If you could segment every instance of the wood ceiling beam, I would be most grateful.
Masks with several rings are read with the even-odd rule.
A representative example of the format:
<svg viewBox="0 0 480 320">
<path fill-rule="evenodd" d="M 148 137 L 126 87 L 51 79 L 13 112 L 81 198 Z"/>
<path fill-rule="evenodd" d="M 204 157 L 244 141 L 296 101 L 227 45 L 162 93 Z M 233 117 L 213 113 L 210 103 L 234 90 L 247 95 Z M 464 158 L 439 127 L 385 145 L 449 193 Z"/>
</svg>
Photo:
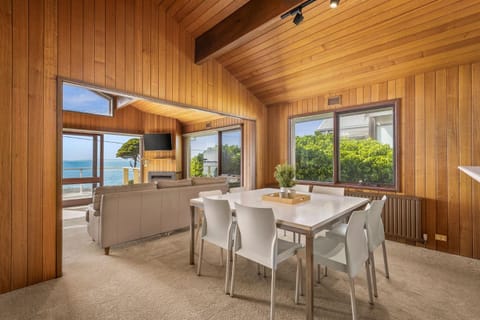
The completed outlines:
<svg viewBox="0 0 480 320">
<path fill-rule="evenodd" d="M 222 21 L 206 32 L 195 39 L 195 63 L 200 64 L 210 58 L 217 57 L 223 53 L 249 41 L 254 38 L 273 22 L 275 18 L 280 19 L 280 15 L 284 13 L 305 1 L 306 0 L 251 0 Z"/>
</svg>

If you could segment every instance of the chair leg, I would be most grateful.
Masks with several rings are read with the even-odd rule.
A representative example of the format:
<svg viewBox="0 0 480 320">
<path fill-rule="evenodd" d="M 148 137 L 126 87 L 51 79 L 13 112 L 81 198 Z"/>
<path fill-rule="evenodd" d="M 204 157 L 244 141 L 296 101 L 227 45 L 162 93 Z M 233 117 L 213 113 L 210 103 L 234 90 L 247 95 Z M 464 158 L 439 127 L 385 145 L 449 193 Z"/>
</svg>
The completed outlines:
<svg viewBox="0 0 480 320">
<path fill-rule="evenodd" d="M 296 240 L 296 233 L 294 232 L 292 232 L 293 237 L 293 241 L 295 244 Z"/>
<path fill-rule="evenodd" d="M 324 276 L 327 277 L 328 275 L 328 269 L 326 265 L 324 268 Z"/>
<path fill-rule="evenodd" d="M 353 320 L 357 320 L 357 310 L 355 294 L 354 279 L 350 277 L 350 292 L 351 302 L 352 314 L 352 318 Z"/>
<path fill-rule="evenodd" d="M 382 244 L 383 249 L 383 253 L 385 268 L 386 278 L 389 279 L 389 274 L 388 265 L 386 249 L 385 241 L 383 241 Z"/>
<path fill-rule="evenodd" d="M 230 274 L 230 262 L 231 250 L 227 250 L 227 256 L 226 267 L 225 284 L 225 294 L 228 294 L 228 286 Z"/>
<path fill-rule="evenodd" d="M 201 266 L 203 254 L 204 244 L 204 240 L 202 239 L 200 243 L 199 253 L 198 262 L 197 271 L 197 275 L 200 276 L 201 272 Z"/>
<path fill-rule="evenodd" d="M 267 267 L 263 266 L 263 277 L 266 278 L 267 276 L 266 268 Z"/>
<path fill-rule="evenodd" d="M 302 261 L 300 261 L 300 285 L 299 283 L 300 287 L 300 295 L 303 296 L 304 296 L 304 290 L 303 273 L 303 268 Z"/>
<path fill-rule="evenodd" d="M 375 253 L 371 252 L 369 254 L 369 260 L 370 264 L 371 272 L 373 287 L 374 296 L 377 297 L 378 297 L 377 287 L 376 274 L 376 270 L 375 263 L 374 254 Z"/>
<path fill-rule="evenodd" d="M 257 275 L 261 275 L 260 264 L 257 263 Z"/>
<path fill-rule="evenodd" d="M 202 222 L 202 214 L 199 210 L 198 212 L 198 216 L 197 227 L 195 238 L 195 242 L 199 243 L 198 242 L 198 240 L 201 228 Z"/>
<path fill-rule="evenodd" d="M 234 286 L 235 274 L 236 262 L 237 256 L 235 252 L 232 252 L 233 256 L 232 267 L 231 277 L 230 290 L 230 296 L 233 297 L 234 295 Z"/>
<path fill-rule="evenodd" d="M 321 265 L 319 264 L 317 264 L 317 283 L 320 283 L 321 279 Z"/>
<path fill-rule="evenodd" d="M 366 274 L 367 278 L 368 287 L 369 297 L 369 302 L 372 306 L 374 304 L 373 300 L 372 289 L 372 280 L 370 274 L 370 268 L 368 260 L 365 263 Z"/>
<path fill-rule="evenodd" d="M 295 296 L 295 304 L 298 304 L 299 298 L 299 293 L 302 279 L 301 277 L 301 273 L 302 263 L 300 258 L 298 256 L 297 258 L 297 264 L 296 277 Z"/>
<path fill-rule="evenodd" d="M 270 316 L 270 320 L 274 320 L 275 316 L 275 288 L 276 276 L 276 272 L 275 268 L 272 268 L 272 272 L 271 287 L 271 301 Z"/>
</svg>

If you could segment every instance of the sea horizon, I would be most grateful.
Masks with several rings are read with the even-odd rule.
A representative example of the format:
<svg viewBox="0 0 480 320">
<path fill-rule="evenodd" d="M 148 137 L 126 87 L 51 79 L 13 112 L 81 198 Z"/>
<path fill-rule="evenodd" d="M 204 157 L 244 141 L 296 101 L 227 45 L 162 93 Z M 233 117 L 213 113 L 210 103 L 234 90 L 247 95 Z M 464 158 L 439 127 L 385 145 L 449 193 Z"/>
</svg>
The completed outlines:
<svg viewBox="0 0 480 320">
<path fill-rule="evenodd" d="M 104 185 L 119 185 L 123 184 L 123 168 L 126 167 L 131 168 L 130 164 L 134 162 L 126 159 L 104 159 Z M 72 178 L 89 177 L 93 176 L 92 171 L 92 160 L 63 160 L 63 178 Z M 133 174 L 132 170 L 129 170 L 129 180 L 133 179 Z M 63 186 L 68 189 L 75 188 L 75 185 Z M 137 168 L 139 167 L 139 163 L 137 161 Z"/>
</svg>

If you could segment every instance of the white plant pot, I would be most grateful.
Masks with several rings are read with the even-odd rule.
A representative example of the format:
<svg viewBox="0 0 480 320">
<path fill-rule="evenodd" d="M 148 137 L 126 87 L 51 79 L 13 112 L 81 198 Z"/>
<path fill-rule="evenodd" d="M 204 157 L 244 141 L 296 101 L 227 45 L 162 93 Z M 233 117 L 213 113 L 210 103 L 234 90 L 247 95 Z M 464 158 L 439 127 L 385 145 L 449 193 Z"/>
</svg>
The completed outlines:
<svg viewBox="0 0 480 320">
<path fill-rule="evenodd" d="M 288 188 L 286 187 L 280 187 L 280 192 L 279 194 L 280 198 L 288 198 Z"/>
</svg>

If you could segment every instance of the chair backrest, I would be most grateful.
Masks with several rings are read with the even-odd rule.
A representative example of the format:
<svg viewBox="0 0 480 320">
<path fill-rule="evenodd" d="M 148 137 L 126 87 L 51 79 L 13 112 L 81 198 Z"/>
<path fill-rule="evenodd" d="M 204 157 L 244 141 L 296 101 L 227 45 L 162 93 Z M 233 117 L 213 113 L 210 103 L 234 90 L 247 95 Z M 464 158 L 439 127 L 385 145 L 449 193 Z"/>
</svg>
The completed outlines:
<svg viewBox="0 0 480 320">
<path fill-rule="evenodd" d="M 265 259 L 271 261 L 273 266 L 276 265 L 275 260 L 277 249 L 277 231 L 274 214 L 272 208 L 257 208 L 244 206 L 235 202 L 237 227 L 236 230 L 234 244 L 236 252 L 240 247 L 245 254 L 251 257 L 258 257 L 258 259 Z"/>
<path fill-rule="evenodd" d="M 228 200 L 204 198 L 204 220 L 202 224 L 202 236 L 208 235 L 209 238 L 216 240 L 216 242 L 223 242 L 227 245 L 227 239 L 231 239 L 231 237 L 228 237 L 230 227 L 232 220 L 232 215 Z"/>
<path fill-rule="evenodd" d="M 345 250 L 347 265 L 347 272 L 351 277 L 355 277 L 362 268 L 364 263 L 368 258 L 368 252 L 367 241 L 364 229 L 367 211 L 354 211 L 350 217 L 346 231 L 345 242 Z"/>
<path fill-rule="evenodd" d="M 245 191 L 245 188 L 243 187 L 233 187 L 235 188 L 230 188 L 229 191 L 231 193 L 236 193 Z"/>
<path fill-rule="evenodd" d="M 382 200 L 374 200 L 370 203 L 370 207 L 366 219 L 366 226 L 368 242 L 369 251 L 371 252 L 381 244 L 385 240 L 385 236 L 384 227 L 381 216 L 387 197 L 383 196 Z"/>
<path fill-rule="evenodd" d="M 317 186 L 313 186 L 312 191 L 314 193 L 318 193 L 334 195 L 338 195 L 343 196 L 344 194 L 344 188 L 340 187 L 335 187 Z"/>
<path fill-rule="evenodd" d="M 199 197 L 204 197 L 216 195 L 221 195 L 222 193 L 222 191 L 220 190 L 212 190 L 208 191 L 203 191 L 199 192 Z"/>
<path fill-rule="evenodd" d="M 310 185 L 307 185 L 297 184 L 292 188 L 295 190 L 299 192 L 310 192 Z"/>
</svg>

